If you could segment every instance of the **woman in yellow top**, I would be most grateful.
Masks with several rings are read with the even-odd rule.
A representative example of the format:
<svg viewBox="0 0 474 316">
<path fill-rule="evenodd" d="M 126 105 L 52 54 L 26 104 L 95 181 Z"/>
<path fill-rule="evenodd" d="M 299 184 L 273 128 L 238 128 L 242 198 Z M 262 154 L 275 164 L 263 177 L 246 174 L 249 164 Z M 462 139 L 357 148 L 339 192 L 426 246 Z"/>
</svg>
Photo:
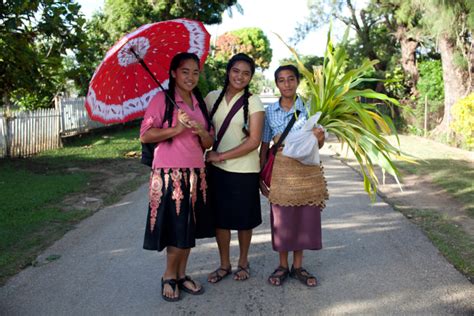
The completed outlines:
<svg viewBox="0 0 474 316">
<path fill-rule="evenodd" d="M 247 280 L 250 276 L 248 253 L 252 236 L 252 229 L 262 223 L 259 192 L 259 174 L 260 170 L 258 148 L 261 141 L 264 119 L 264 108 L 259 98 L 249 92 L 249 84 L 255 71 L 255 62 L 248 56 L 241 53 L 232 57 L 227 64 L 225 82 L 222 90 L 210 92 L 205 99 L 217 136 L 226 117 L 236 102 L 243 101 L 243 106 L 233 117 L 218 146 L 215 150 L 208 153 L 207 161 L 212 163 L 208 170 L 209 180 L 209 202 L 215 213 L 216 235 L 220 258 L 220 267 L 209 275 L 208 282 L 217 283 L 232 272 L 229 252 L 231 235 L 229 230 L 238 230 L 238 236 L 240 252 L 237 270 L 234 274 L 234 280 Z"/>
</svg>

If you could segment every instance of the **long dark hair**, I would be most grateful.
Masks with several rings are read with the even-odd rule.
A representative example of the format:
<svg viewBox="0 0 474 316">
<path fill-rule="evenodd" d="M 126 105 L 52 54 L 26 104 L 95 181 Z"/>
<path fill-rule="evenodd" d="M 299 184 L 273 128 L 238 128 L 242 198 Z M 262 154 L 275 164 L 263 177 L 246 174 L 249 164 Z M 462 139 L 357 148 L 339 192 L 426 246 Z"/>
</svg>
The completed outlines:
<svg viewBox="0 0 474 316">
<path fill-rule="evenodd" d="M 187 52 L 179 53 L 173 57 L 170 63 L 169 74 L 169 79 L 168 90 L 164 92 L 167 93 L 169 97 L 166 97 L 165 100 L 166 107 L 163 122 L 168 121 L 168 127 L 171 127 L 172 123 L 175 105 L 175 88 L 176 84 L 175 79 L 172 75 L 172 71 L 176 71 L 180 66 L 183 62 L 190 59 L 195 61 L 199 68 L 200 64 L 200 61 L 196 54 Z M 199 104 L 199 107 L 207 123 L 207 128 L 209 132 L 211 125 L 211 121 L 207 109 L 205 102 L 200 91 L 196 85 L 192 92 L 196 98 Z"/>
<path fill-rule="evenodd" d="M 226 75 L 224 85 L 222 90 L 212 108 L 210 116 L 211 120 L 216 112 L 225 94 L 229 84 L 229 74 L 231 69 L 237 61 L 241 61 L 245 62 L 250 65 L 251 71 L 251 77 L 253 77 L 255 70 L 255 63 L 253 59 L 247 55 L 243 53 L 238 53 L 231 58 L 227 64 L 226 71 Z M 249 132 L 247 126 L 248 121 L 249 103 L 248 99 L 251 95 L 248 84 L 244 89 L 244 104 L 243 109 L 244 121 L 244 125 L 242 129 L 243 133 L 247 136 L 249 136 Z"/>
</svg>

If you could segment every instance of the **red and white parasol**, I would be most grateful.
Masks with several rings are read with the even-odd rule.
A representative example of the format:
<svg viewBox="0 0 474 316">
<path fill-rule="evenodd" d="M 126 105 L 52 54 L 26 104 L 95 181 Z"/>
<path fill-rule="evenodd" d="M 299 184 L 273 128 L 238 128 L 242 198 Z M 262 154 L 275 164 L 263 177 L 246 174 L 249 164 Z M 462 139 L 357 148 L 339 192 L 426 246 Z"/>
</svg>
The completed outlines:
<svg viewBox="0 0 474 316">
<path fill-rule="evenodd" d="M 210 35 L 201 22 L 183 18 L 144 25 L 121 39 L 108 51 L 104 59 L 95 72 L 89 85 L 85 106 L 91 119 L 105 123 L 116 123 L 125 122 L 143 116 L 151 98 L 161 89 L 156 81 L 160 82 L 165 89 L 168 87 L 168 70 L 171 59 L 178 53 L 183 52 L 195 53 L 199 57 L 202 67 L 209 52 Z"/>
</svg>

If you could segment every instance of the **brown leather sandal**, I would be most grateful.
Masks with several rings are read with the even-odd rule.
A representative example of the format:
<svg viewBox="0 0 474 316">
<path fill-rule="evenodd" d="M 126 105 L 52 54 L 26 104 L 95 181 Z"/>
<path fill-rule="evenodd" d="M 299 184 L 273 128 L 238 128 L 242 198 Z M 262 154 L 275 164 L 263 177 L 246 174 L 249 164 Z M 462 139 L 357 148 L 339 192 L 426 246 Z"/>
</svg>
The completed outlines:
<svg viewBox="0 0 474 316">
<path fill-rule="evenodd" d="M 315 276 L 310 273 L 302 267 L 298 268 L 294 268 L 293 265 L 290 272 L 290 277 L 297 279 L 302 283 L 307 286 L 310 287 L 315 287 L 318 283 L 318 282 Z M 315 281 L 315 284 L 308 284 L 308 281 L 312 279 L 316 280 Z"/>
<path fill-rule="evenodd" d="M 268 281 L 271 285 L 276 286 L 281 286 L 288 276 L 290 272 L 288 268 L 287 267 L 279 266 L 274 270 L 274 272 L 268 277 Z M 278 282 L 276 283 L 274 283 L 270 280 L 273 280 L 271 279 L 278 280 Z"/>
<path fill-rule="evenodd" d="M 208 278 L 208 282 L 214 284 L 219 282 L 225 277 L 231 274 L 232 273 L 232 269 L 230 265 L 227 269 L 225 268 L 220 267 L 211 273 L 210 274 Z M 224 274 L 219 274 L 219 270 L 220 271 L 224 272 Z M 210 278 L 215 279 L 215 281 L 210 281 Z M 211 276 L 212 274 L 212 278 Z"/>
</svg>

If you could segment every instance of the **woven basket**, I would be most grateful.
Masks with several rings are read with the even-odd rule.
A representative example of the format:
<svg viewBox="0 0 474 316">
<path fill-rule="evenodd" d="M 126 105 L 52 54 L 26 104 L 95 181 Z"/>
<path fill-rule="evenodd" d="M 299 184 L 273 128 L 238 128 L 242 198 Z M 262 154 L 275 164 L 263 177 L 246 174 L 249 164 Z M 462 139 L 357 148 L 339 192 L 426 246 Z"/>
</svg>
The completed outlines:
<svg viewBox="0 0 474 316">
<path fill-rule="evenodd" d="M 327 184 L 324 176 L 323 165 L 315 166 L 305 165 L 294 159 L 285 156 L 279 151 L 275 158 L 273 168 L 269 198 L 271 203 L 283 206 L 297 206 L 310 205 L 319 206 L 321 209 L 325 207 L 325 202 L 329 197 L 327 189 Z"/>
</svg>

